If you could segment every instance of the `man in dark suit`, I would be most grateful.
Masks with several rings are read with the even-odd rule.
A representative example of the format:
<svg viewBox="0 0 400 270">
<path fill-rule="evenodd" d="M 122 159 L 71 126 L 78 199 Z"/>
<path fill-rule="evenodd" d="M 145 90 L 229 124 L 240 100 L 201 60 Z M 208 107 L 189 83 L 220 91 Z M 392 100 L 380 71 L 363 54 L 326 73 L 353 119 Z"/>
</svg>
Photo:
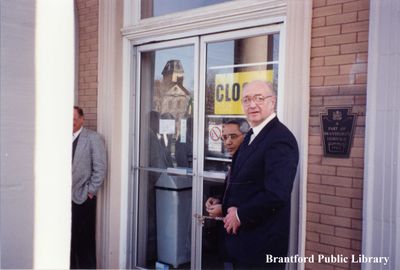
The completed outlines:
<svg viewBox="0 0 400 270">
<path fill-rule="evenodd" d="M 234 155 L 229 182 L 223 200 L 222 209 L 225 216 L 224 225 L 226 231 L 225 240 L 226 249 L 235 269 L 254 269 L 259 268 L 284 269 L 285 264 L 266 264 L 266 254 L 275 257 L 282 257 L 287 256 L 289 239 L 290 217 L 290 201 L 294 178 L 296 174 L 299 156 L 296 139 L 286 126 L 279 121 L 275 114 L 276 96 L 272 84 L 262 81 L 254 81 L 247 84 L 244 88 L 242 98 L 243 109 L 252 128 L 247 134 L 239 149 Z"/>
<path fill-rule="evenodd" d="M 104 142 L 99 133 L 83 128 L 84 118 L 83 111 L 80 107 L 74 106 L 73 131 L 72 178 L 72 229 L 71 242 L 70 269 L 96 269 L 96 263 L 95 224 L 96 218 L 96 194 L 105 179 L 107 167 L 106 150 Z"/>
</svg>

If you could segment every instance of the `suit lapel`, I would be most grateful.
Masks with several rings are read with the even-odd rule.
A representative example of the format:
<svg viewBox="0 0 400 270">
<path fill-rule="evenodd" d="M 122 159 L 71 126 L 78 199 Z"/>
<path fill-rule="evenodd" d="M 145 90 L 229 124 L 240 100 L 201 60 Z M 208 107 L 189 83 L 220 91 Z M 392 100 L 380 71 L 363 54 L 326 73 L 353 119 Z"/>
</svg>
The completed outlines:
<svg viewBox="0 0 400 270">
<path fill-rule="evenodd" d="M 234 171 L 236 175 L 244 166 L 247 161 L 251 159 L 251 155 L 255 152 L 258 147 L 258 146 L 266 137 L 271 129 L 275 124 L 278 120 L 278 119 L 279 118 L 275 117 L 266 125 L 254 139 L 251 143 L 250 145 L 246 146 L 242 144 L 239 149 L 237 155 L 234 160 Z"/>
<path fill-rule="evenodd" d="M 83 128 L 80 134 L 78 142 L 76 148 L 72 166 L 73 170 L 73 172 L 79 163 L 80 158 L 81 158 L 84 151 L 82 150 L 84 150 L 87 143 L 88 142 L 87 131 L 85 128 Z"/>
</svg>

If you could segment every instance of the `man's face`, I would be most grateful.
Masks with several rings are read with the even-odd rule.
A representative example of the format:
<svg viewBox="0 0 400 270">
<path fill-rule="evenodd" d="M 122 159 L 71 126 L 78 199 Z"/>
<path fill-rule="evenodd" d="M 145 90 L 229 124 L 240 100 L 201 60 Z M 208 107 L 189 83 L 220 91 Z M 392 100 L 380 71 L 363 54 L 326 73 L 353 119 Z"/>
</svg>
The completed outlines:
<svg viewBox="0 0 400 270">
<path fill-rule="evenodd" d="M 269 116 L 274 112 L 276 101 L 276 97 L 271 90 L 268 85 L 264 83 L 259 81 L 255 81 L 250 83 L 246 85 L 243 92 L 242 101 L 242 105 L 248 121 L 252 127 L 258 126 L 260 124 Z"/>
<path fill-rule="evenodd" d="M 224 124 L 222 130 L 222 137 L 224 145 L 224 146 L 230 154 L 230 155 L 234 156 L 233 155 L 237 150 L 242 142 L 244 138 L 244 136 L 240 131 L 239 126 L 236 124 Z"/>
<path fill-rule="evenodd" d="M 73 125 L 73 132 L 75 132 L 79 130 L 82 126 L 84 121 L 84 118 L 83 117 L 79 115 L 78 111 L 75 109 L 74 108 Z"/>
</svg>

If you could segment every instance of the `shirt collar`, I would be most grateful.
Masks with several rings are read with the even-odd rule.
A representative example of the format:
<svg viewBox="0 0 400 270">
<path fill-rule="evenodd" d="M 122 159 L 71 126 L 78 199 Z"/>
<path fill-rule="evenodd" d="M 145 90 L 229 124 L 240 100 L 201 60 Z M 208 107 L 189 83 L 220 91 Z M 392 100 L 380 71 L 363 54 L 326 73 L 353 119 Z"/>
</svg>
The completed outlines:
<svg viewBox="0 0 400 270">
<path fill-rule="evenodd" d="M 79 130 L 73 133 L 73 141 L 75 141 L 75 140 L 80 134 L 83 128 L 83 125 Z"/>
<path fill-rule="evenodd" d="M 275 117 L 276 117 L 276 113 L 273 113 L 268 117 L 260 124 L 258 126 L 252 127 L 253 131 L 252 139 L 256 137 L 267 124 Z"/>
</svg>

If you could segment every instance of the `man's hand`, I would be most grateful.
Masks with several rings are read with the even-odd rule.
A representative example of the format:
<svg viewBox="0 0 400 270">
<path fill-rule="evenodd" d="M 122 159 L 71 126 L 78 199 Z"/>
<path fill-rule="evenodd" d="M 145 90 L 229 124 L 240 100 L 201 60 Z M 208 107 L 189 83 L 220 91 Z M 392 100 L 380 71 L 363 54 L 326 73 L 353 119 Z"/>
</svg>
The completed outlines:
<svg viewBox="0 0 400 270">
<path fill-rule="evenodd" d="M 233 234 L 237 234 L 238 229 L 240 226 L 240 222 L 237 216 L 237 208 L 235 207 L 229 207 L 227 211 L 228 213 L 224 219 L 224 227 L 226 230 L 228 234 L 233 233 Z"/>
<path fill-rule="evenodd" d="M 212 197 L 208 198 L 205 204 L 205 205 L 207 209 L 214 205 L 219 204 L 220 202 L 220 200 L 216 198 L 215 198 Z"/>
</svg>

